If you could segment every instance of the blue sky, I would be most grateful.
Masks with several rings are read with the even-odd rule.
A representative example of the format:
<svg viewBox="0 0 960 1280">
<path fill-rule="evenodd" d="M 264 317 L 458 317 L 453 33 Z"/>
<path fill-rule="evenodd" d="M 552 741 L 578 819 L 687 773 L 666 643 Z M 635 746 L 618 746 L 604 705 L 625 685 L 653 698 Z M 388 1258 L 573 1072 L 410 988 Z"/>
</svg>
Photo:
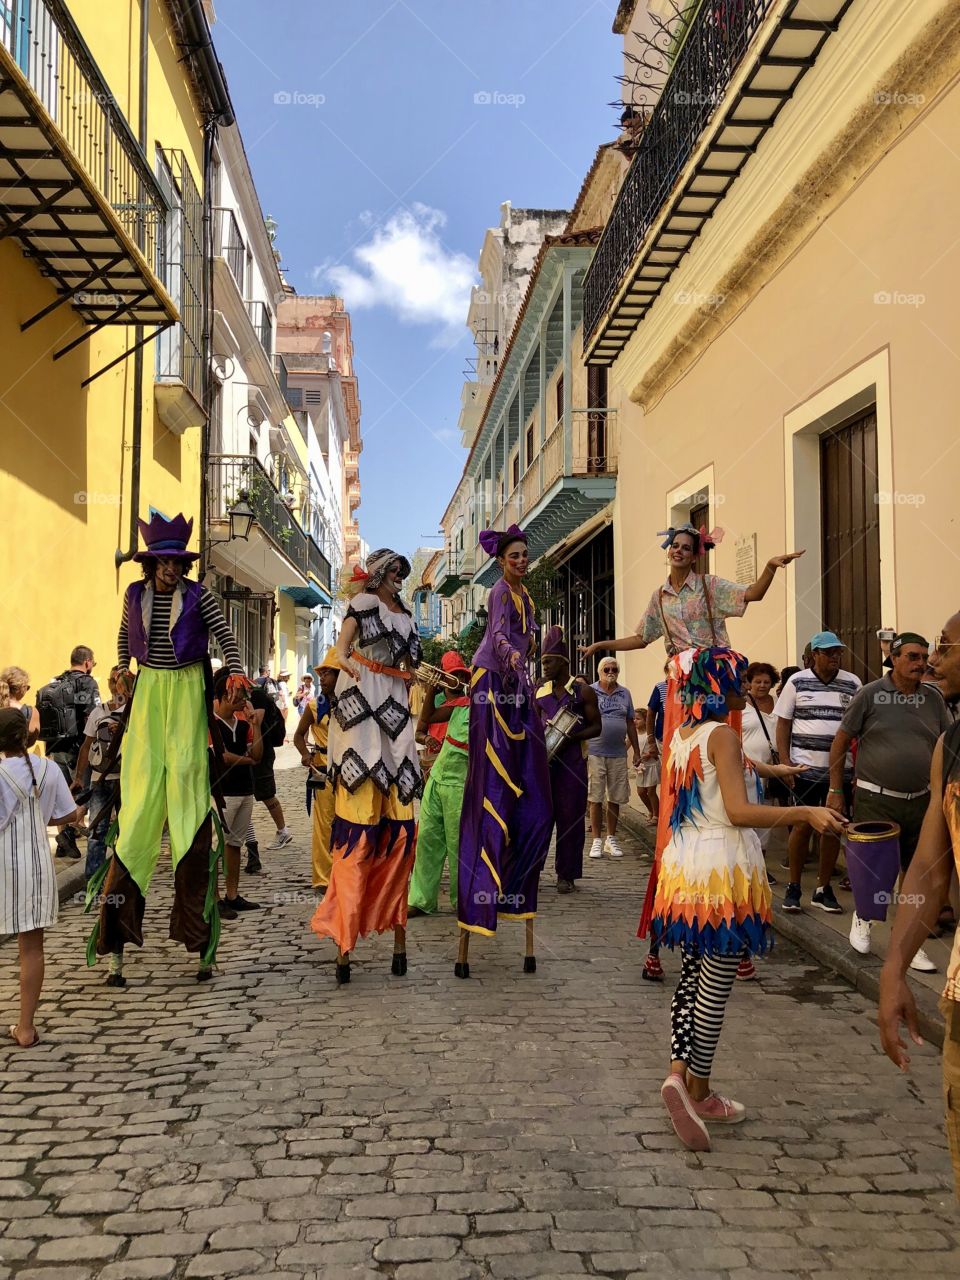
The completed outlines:
<svg viewBox="0 0 960 1280">
<path fill-rule="evenodd" d="M 569 209 L 598 145 L 615 137 L 617 115 L 608 105 L 619 89 L 620 38 L 610 32 L 616 0 L 360 0 L 337 4 L 322 0 L 217 0 L 215 36 L 264 211 L 276 219 L 285 275 L 300 293 L 342 292 L 351 315 L 362 410 L 360 531 L 373 547 L 389 545 L 408 554 L 430 540 L 465 460 L 457 429 L 464 362 L 473 349 L 464 321 L 484 229 L 499 222 L 499 204 Z M 496 95 L 499 101 L 475 102 L 476 94 Z"/>
</svg>

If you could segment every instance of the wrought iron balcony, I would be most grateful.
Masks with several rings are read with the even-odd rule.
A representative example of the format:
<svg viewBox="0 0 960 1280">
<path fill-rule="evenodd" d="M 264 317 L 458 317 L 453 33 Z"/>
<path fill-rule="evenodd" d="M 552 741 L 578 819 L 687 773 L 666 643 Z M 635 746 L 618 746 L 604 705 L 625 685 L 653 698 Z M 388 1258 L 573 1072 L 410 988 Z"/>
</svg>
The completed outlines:
<svg viewBox="0 0 960 1280">
<path fill-rule="evenodd" d="M 179 317 L 161 283 L 158 265 L 168 213 L 168 203 L 146 157 L 63 0 L 6 0 L 0 9 L 0 235 L 17 237 L 24 251 L 55 284 L 59 298 L 23 324 L 24 329 L 68 301 L 87 324 L 98 329 L 111 324 L 169 325 Z M 81 337 L 53 354 L 57 359 L 78 344 Z"/>
<path fill-rule="evenodd" d="M 293 517 L 288 499 L 280 492 L 257 458 L 244 455 L 212 455 L 209 461 L 208 484 L 208 520 L 210 524 L 228 522 L 229 510 L 243 490 L 256 517 L 255 530 L 259 528 L 269 541 L 274 551 L 280 553 L 297 572 L 295 576 L 272 570 L 270 576 L 282 579 L 276 585 L 304 585 L 308 571 L 316 565 L 318 581 L 325 568 L 326 578 L 324 585 L 329 586 L 330 564 Z M 241 543 L 231 542 L 230 553 L 240 556 L 243 548 Z M 311 565 L 311 546 L 316 547 Z"/>
<path fill-rule="evenodd" d="M 271 313 L 265 303 L 258 301 L 247 301 L 246 305 L 249 317 L 262 347 L 269 359 L 273 360 L 273 326 Z"/>
<path fill-rule="evenodd" d="M 311 575 L 329 592 L 331 588 L 331 567 L 330 562 L 311 535 L 308 540 L 308 568 Z"/>
<path fill-rule="evenodd" d="M 225 260 L 242 298 L 245 291 L 246 247 L 241 231 L 233 210 L 223 207 L 219 207 L 215 210 L 217 234 L 217 254 Z"/>
<path fill-rule="evenodd" d="M 776 0 L 706 0 L 696 8 L 668 76 L 642 132 L 637 149 L 584 282 L 584 338 L 590 364 L 611 364 L 750 157 L 843 17 L 852 0 L 820 0 L 816 5 L 790 0 L 775 15 Z M 730 89 L 763 25 L 767 26 L 736 93 Z"/>
</svg>

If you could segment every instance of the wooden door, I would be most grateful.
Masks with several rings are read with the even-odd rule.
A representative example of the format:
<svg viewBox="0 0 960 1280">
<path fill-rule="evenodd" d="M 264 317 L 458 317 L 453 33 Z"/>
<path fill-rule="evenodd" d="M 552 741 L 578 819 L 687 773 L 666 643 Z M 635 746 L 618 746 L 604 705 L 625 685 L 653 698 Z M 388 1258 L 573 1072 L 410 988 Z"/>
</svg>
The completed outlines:
<svg viewBox="0 0 960 1280">
<path fill-rule="evenodd" d="M 588 408 L 586 472 L 590 474 L 602 474 L 608 471 L 606 437 L 606 415 L 608 387 L 607 382 L 608 371 L 606 367 L 589 365 L 587 369 L 587 390 Z"/>
<path fill-rule="evenodd" d="M 880 626 L 880 563 L 877 470 L 876 412 L 873 408 L 856 419 L 821 437 L 822 619 L 823 629 L 834 630 L 848 648 L 843 665 L 866 682 L 882 675 L 880 649 L 875 633 Z"/>
<path fill-rule="evenodd" d="M 698 531 L 703 527 L 709 531 L 709 501 L 704 501 L 699 505 L 692 507 L 689 516 L 689 523 Z M 693 563 L 695 572 L 702 575 L 709 573 L 709 551 L 703 548 Z"/>
</svg>

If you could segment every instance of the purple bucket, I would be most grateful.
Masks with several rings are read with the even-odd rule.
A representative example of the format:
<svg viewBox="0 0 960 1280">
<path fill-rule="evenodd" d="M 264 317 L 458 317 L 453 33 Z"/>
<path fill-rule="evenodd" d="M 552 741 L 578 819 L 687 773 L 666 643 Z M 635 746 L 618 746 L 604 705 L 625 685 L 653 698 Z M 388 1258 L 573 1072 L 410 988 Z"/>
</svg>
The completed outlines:
<svg viewBox="0 0 960 1280">
<path fill-rule="evenodd" d="M 851 822 L 846 829 L 845 856 L 847 871 L 851 883 L 856 913 L 862 919 L 868 921 L 882 921 L 886 919 L 888 906 L 893 900 L 893 895 L 900 868 L 899 825 L 891 822 L 877 821 Z"/>
</svg>

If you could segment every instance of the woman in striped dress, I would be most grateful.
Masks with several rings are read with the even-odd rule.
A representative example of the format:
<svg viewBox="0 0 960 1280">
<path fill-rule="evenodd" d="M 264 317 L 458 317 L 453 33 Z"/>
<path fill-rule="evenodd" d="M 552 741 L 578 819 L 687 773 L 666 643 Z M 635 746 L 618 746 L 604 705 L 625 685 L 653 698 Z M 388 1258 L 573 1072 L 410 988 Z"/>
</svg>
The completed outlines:
<svg viewBox="0 0 960 1280">
<path fill-rule="evenodd" d="M 0 709 L 0 843 L 0 934 L 18 934 L 20 970 L 20 1020 L 8 1028 L 10 1036 L 19 1047 L 30 1048 L 40 1040 L 33 1021 L 44 976 L 43 932 L 57 920 L 58 901 L 55 869 L 46 834 L 47 824 L 67 825 L 81 819 L 61 770 L 52 761 L 27 754 L 28 723 L 18 708 Z"/>
</svg>

